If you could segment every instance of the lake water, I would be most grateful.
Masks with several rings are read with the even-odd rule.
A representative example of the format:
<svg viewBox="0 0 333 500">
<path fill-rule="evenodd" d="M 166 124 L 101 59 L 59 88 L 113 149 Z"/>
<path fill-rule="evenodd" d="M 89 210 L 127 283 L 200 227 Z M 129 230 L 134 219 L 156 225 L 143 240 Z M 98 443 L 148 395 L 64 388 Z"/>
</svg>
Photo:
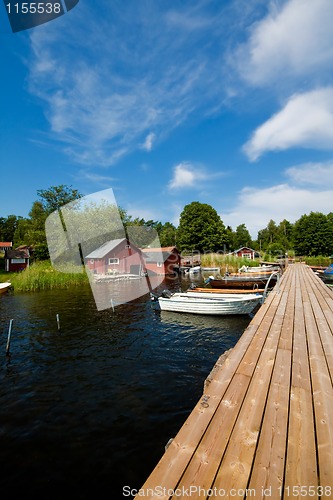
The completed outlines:
<svg viewBox="0 0 333 500">
<path fill-rule="evenodd" d="M 204 381 L 219 356 L 227 349 L 233 347 L 250 321 L 250 317 L 210 317 L 162 312 L 154 309 L 147 295 L 119 307 L 98 312 L 89 287 L 25 294 L 12 293 L 0 297 L 0 489 L 3 498 L 20 498 L 23 490 L 25 496 L 47 499 L 69 496 L 76 499 L 100 498 L 102 491 L 112 498 L 122 498 L 123 486 L 139 489 L 162 455 L 167 441 L 175 435 L 202 394 Z M 5 356 L 9 319 L 13 319 L 10 357 Z M 164 282 L 160 288 L 179 287 L 179 282 Z M 61 331 L 57 330 L 56 313 L 60 318 Z"/>
</svg>

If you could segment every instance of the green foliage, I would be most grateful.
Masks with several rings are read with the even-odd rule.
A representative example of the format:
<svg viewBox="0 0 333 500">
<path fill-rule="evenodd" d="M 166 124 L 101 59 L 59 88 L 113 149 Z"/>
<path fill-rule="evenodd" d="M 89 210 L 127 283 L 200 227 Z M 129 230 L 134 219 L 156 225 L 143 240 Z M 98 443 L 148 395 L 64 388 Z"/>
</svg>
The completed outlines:
<svg viewBox="0 0 333 500">
<path fill-rule="evenodd" d="M 78 190 L 74 189 L 70 186 L 62 185 L 57 186 L 52 186 L 48 189 L 44 190 L 38 190 L 37 193 L 40 199 L 39 203 L 40 203 L 45 214 L 48 215 L 53 212 L 60 209 L 63 206 L 82 197 Z"/>
<path fill-rule="evenodd" d="M 274 257 L 284 257 L 285 253 L 285 252 L 282 245 L 279 243 L 273 243 L 269 244 L 266 250 L 267 253 Z"/>
<path fill-rule="evenodd" d="M 19 223 L 22 218 L 22 217 L 14 215 L 10 215 L 6 218 L 2 217 L 0 219 L 0 241 L 11 242 L 15 241 L 14 240 L 14 235 Z"/>
<path fill-rule="evenodd" d="M 88 276 L 84 273 L 77 273 L 77 268 L 73 267 L 71 272 L 64 273 L 55 270 L 49 261 L 42 262 L 36 262 L 28 268 L 20 273 L 7 273 L 7 279 L 10 279 L 15 291 L 21 292 L 47 290 L 59 288 L 68 288 L 72 286 L 81 286 L 89 283 Z"/>
<path fill-rule="evenodd" d="M 307 265 L 311 266 L 315 266 L 328 267 L 331 263 L 332 261 L 333 260 L 328 257 L 322 256 L 318 255 L 320 256 L 305 257 L 302 259 Z"/>
<path fill-rule="evenodd" d="M 228 234 L 222 221 L 214 208 L 207 204 L 203 204 L 199 202 L 192 202 L 184 207 L 180 217 L 180 223 L 177 232 L 177 245 L 180 250 L 197 250 L 201 252 L 208 251 L 216 251 L 221 250 L 228 245 Z"/>
<path fill-rule="evenodd" d="M 311 256 L 330 255 L 333 253 L 333 227 L 332 218 L 325 215 L 319 212 L 312 212 L 308 215 L 304 215 L 294 224 L 294 248 L 297 255 Z"/>
<path fill-rule="evenodd" d="M 248 247 L 252 248 L 253 244 L 250 234 L 245 224 L 242 224 L 238 226 L 237 227 L 233 237 L 233 245 L 234 249 L 237 249 L 243 247 Z"/>
<path fill-rule="evenodd" d="M 271 252 L 270 248 L 274 249 L 280 247 L 280 252 L 274 251 L 276 253 L 284 254 L 293 247 L 293 243 L 294 227 L 288 220 L 285 219 L 277 225 L 274 220 L 270 220 L 266 228 L 263 229 L 258 232 L 257 246 L 264 252 Z"/>
<path fill-rule="evenodd" d="M 166 222 L 161 228 L 159 231 L 159 236 L 161 247 L 166 247 L 175 246 L 176 242 L 176 235 L 177 231 L 175 226 L 171 223 L 170 222 Z"/>
<path fill-rule="evenodd" d="M 219 253 L 207 253 L 201 255 L 201 265 L 204 267 L 220 267 L 220 273 L 223 274 L 227 271 L 230 272 L 238 272 L 238 269 L 244 265 L 249 267 L 254 266 L 259 266 L 259 260 L 253 260 L 246 258 L 242 258 L 232 255 L 225 254 Z"/>
</svg>

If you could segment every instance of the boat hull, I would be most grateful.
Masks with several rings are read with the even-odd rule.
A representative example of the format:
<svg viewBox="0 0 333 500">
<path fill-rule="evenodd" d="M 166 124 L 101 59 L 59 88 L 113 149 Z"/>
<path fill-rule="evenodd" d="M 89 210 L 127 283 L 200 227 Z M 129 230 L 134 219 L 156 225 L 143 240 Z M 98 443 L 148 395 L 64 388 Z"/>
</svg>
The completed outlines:
<svg viewBox="0 0 333 500">
<path fill-rule="evenodd" d="M 218 297 L 214 294 L 212 297 L 202 296 L 201 292 L 195 293 L 192 292 L 183 294 L 179 293 L 174 295 L 169 298 L 161 297 L 158 298 L 159 305 L 161 310 L 167 311 L 198 314 L 215 315 L 244 315 L 249 314 L 262 302 L 262 296 L 254 294 L 244 297 L 236 296 L 233 294 L 229 296 L 224 294 Z"/>
<path fill-rule="evenodd" d="M 9 288 L 10 288 L 11 284 L 12 283 L 0 283 L 0 294 L 2 294 L 6 293 Z"/>
<path fill-rule="evenodd" d="M 214 279 L 210 280 L 209 284 L 210 284 L 212 288 L 223 288 L 238 289 L 242 288 L 255 290 L 256 287 L 265 287 L 266 283 L 267 283 L 267 279 L 257 278 L 247 279 L 249 278 L 239 278 L 231 279 L 233 278 L 227 279 Z M 276 285 L 275 284 L 277 279 L 271 279 L 272 286 Z"/>
</svg>

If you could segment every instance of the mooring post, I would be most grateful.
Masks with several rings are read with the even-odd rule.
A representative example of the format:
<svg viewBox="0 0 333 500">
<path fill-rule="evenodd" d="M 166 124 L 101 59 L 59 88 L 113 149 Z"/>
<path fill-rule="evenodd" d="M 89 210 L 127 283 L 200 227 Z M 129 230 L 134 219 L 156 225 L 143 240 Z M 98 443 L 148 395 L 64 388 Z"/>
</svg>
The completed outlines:
<svg viewBox="0 0 333 500">
<path fill-rule="evenodd" d="M 6 349 L 6 353 L 7 357 L 9 355 L 10 347 L 11 334 L 12 328 L 13 319 L 11 319 L 10 322 L 9 326 L 7 342 Z"/>
<path fill-rule="evenodd" d="M 60 321 L 59 314 L 56 314 L 56 318 L 57 322 L 58 331 L 60 331 Z"/>
</svg>

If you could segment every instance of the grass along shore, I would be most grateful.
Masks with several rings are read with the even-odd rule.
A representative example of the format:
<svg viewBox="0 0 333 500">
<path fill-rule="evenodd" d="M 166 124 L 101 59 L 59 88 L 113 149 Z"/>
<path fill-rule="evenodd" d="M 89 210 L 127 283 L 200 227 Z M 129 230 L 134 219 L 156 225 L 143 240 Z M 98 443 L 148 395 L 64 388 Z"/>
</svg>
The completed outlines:
<svg viewBox="0 0 333 500">
<path fill-rule="evenodd" d="M 228 271 L 229 272 L 238 272 L 238 269 L 244 265 L 247 266 L 259 266 L 259 260 L 253 260 L 245 258 L 242 258 L 230 255 L 226 255 L 215 253 L 211 253 L 207 254 L 201 254 L 201 267 L 220 267 L 220 273 L 223 274 Z"/>
<path fill-rule="evenodd" d="M 49 261 L 42 261 L 31 264 L 30 267 L 23 271 L 18 273 L 14 272 L 9 273 L 2 270 L 0 272 L 0 282 L 7 281 L 11 282 L 15 291 L 24 292 L 68 288 L 72 286 L 81 286 L 89 283 L 86 273 L 82 273 L 74 272 L 76 268 L 73 267 L 73 271 L 61 272 L 54 269 Z"/>
</svg>

